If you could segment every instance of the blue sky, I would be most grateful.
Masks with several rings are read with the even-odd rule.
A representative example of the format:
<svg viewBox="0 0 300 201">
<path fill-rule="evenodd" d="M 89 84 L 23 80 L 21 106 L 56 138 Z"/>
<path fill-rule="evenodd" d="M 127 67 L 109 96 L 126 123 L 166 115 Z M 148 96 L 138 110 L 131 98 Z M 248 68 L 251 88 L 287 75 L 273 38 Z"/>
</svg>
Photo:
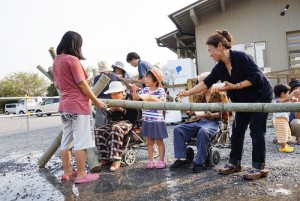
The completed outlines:
<svg viewBox="0 0 300 201">
<path fill-rule="evenodd" d="M 35 66 L 40 65 L 46 68 L 52 65 L 52 59 L 47 49 L 52 46 L 56 47 L 60 41 L 64 33 L 69 30 L 75 31 L 81 34 L 83 38 L 83 54 L 87 59 L 83 64 L 96 67 L 99 60 L 107 60 L 111 63 L 120 60 L 125 63 L 126 69 L 134 69 L 126 63 L 126 56 L 128 52 L 135 51 L 140 54 L 141 58 L 155 64 L 159 61 L 161 65 L 167 64 L 167 60 L 172 60 L 177 58 L 175 54 L 166 48 L 158 47 L 154 37 L 159 37 L 176 29 L 175 25 L 169 19 L 168 15 L 196 1 L 197 0 L 86 0 L 84 1 L 76 0 L 0 0 L 0 21 L 1 27 L 0 38 L 2 47 L 0 49 L 0 66 L 1 70 L 0 79 L 12 73 L 22 71 L 39 72 Z"/>
</svg>

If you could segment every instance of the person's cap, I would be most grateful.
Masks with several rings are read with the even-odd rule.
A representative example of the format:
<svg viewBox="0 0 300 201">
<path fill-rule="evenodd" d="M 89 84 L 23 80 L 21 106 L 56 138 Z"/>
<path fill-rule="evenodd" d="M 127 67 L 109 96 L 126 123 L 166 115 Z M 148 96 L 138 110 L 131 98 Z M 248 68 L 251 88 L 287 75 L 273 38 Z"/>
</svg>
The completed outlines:
<svg viewBox="0 0 300 201">
<path fill-rule="evenodd" d="M 109 66 L 107 61 L 99 61 L 98 64 L 98 68 L 99 72 L 110 72 L 114 70 L 110 67 L 112 66 Z"/>
<path fill-rule="evenodd" d="M 116 61 L 114 65 L 112 65 L 113 68 L 117 67 L 125 71 L 126 73 L 126 70 L 125 70 L 123 62 L 117 61 Z"/>
<path fill-rule="evenodd" d="M 290 82 L 289 85 L 291 87 L 291 91 L 293 91 L 295 87 L 299 87 L 300 85 L 300 81 L 298 80 L 294 80 Z"/>
<path fill-rule="evenodd" d="M 154 67 L 156 68 L 153 68 L 149 71 L 152 72 L 154 76 L 155 76 L 159 83 L 163 83 L 162 82 L 164 78 L 164 75 L 162 71 L 158 68 Z"/>
<path fill-rule="evenodd" d="M 126 87 L 119 81 L 113 81 L 109 84 L 109 88 L 108 90 L 104 92 L 104 94 L 108 94 L 113 93 L 125 91 Z"/>
</svg>

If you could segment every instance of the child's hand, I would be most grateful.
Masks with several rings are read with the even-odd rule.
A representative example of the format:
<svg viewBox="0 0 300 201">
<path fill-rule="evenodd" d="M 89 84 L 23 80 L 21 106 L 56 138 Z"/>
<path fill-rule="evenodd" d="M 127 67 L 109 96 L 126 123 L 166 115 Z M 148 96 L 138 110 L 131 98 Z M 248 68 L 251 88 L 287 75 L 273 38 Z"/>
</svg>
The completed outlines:
<svg viewBox="0 0 300 201">
<path fill-rule="evenodd" d="M 136 79 L 132 78 L 128 81 L 132 84 L 136 83 L 135 82 L 135 80 Z"/>
<path fill-rule="evenodd" d="M 295 90 L 291 92 L 290 95 L 295 98 L 298 98 L 299 100 L 300 96 L 300 91 L 299 90 Z"/>
<path fill-rule="evenodd" d="M 293 96 L 291 99 L 291 102 L 298 102 L 299 101 L 298 98 L 297 98 Z"/>
<path fill-rule="evenodd" d="M 138 87 L 134 84 L 129 84 L 129 86 L 131 86 L 133 93 L 137 93 L 136 92 L 138 89 Z"/>
</svg>

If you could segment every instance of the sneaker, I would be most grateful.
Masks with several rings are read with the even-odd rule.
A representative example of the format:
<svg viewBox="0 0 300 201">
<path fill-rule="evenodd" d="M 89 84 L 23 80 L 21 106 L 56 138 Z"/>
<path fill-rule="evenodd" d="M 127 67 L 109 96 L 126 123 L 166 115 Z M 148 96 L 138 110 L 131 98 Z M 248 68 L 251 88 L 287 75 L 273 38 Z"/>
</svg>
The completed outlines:
<svg viewBox="0 0 300 201">
<path fill-rule="evenodd" d="M 293 147 L 292 147 L 287 144 L 286 145 L 287 147 L 293 149 L 295 148 Z"/>
<path fill-rule="evenodd" d="M 190 163 L 190 162 L 186 160 L 182 160 L 178 159 L 170 166 L 170 169 L 174 169 L 188 166 Z"/>
<path fill-rule="evenodd" d="M 240 172 L 242 171 L 242 167 L 240 165 L 234 166 L 236 165 L 226 164 L 223 168 L 219 169 L 219 173 L 222 174 L 227 175 L 231 174 L 235 172 Z"/>
<path fill-rule="evenodd" d="M 88 182 L 95 181 L 99 179 L 99 174 L 89 174 L 91 173 L 87 174 L 85 177 L 81 178 L 77 178 L 79 179 L 76 178 L 74 181 L 75 184 L 87 183 Z"/>
<path fill-rule="evenodd" d="M 199 173 L 201 172 L 206 168 L 202 165 L 200 165 L 194 162 L 193 164 L 192 171 L 194 173 Z"/>
<path fill-rule="evenodd" d="M 156 165 L 157 170 L 158 169 L 162 169 L 166 168 L 166 162 L 162 161 L 158 161 Z"/>
<path fill-rule="evenodd" d="M 290 153 L 294 151 L 294 148 L 286 144 L 284 148 L 279 147 L 281 148 L 279 148 L 279 152 L 284 153 Z"/>
<path fill-rule="evenodd" d="M 154 169 L 155 168 L 155 164 L 154 161 L 149 161 L 148 166 L 147 164 L 147 169 Z"/>
</svg>

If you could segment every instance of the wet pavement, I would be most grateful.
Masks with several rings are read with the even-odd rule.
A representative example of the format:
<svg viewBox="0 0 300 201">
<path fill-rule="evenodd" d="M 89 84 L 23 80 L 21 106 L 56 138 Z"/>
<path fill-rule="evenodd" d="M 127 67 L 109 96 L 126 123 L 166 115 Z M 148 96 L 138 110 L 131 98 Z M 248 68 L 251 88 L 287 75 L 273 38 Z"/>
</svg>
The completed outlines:
<svg viewBox="0 0 300 201">
<path fill-rule="evenodd" d="M 273 144 L 274 134 L 273 129 L 268 129 L 267 138 L 267 165 L 270 170 L 268 178 L 252 181 L 247 181 L 241 178 L 245 172 L 238 173 L 228 176 L 219 175 L 216 171 L 217 167 L 208 169 L 196 174 L 191 172 L 191 168 L 185 168 L 173 171 L 168 168 L 161 170 L 149 170 L 145 169 L 147 162 L 147 152 L 143 150 L 136 154 L 137 159 L 133 165 L 121 167 L 120 171 L 113 173 L 109 172 L 109 167 L 104 167 L 100 173 L 100 180 L 91 183 L 75 185 L 72 181 L 64 182 L 59 181 L 62 171 L 59 153 L 57 152 L 47 164 L 45 168 L 39 169 L 37 165 L 38 159 L 47 148 L 59 131 L 61 126 L 55 126 L 42 129 L 36 129 L 29 132 L 20 132 L 0 135 L 0 145 L 1 149 L 0 158 L 0 200 L 88 200 L 201 200 L 300 200 L 300 146 L 295 145 L 295 152 L 290 154 L 278 153 L 278 145 Z M 173 126 L 168 126 L 169 133 L 169 137 L 166 141 L 166 160 L 169 166 L 174 161 L 173 156 L 173 151 L 172 134 Z M 251 140 L 247 134 L 244 147 L 243 164 L 246 169 L 250 167 L 251 161 Z M 219 149 L 221 156 L 220 166 L 226 163 L 228 159 L 229 149 Z M 8 125 L 0 124 L 0 127 Z"/>
</svg>

